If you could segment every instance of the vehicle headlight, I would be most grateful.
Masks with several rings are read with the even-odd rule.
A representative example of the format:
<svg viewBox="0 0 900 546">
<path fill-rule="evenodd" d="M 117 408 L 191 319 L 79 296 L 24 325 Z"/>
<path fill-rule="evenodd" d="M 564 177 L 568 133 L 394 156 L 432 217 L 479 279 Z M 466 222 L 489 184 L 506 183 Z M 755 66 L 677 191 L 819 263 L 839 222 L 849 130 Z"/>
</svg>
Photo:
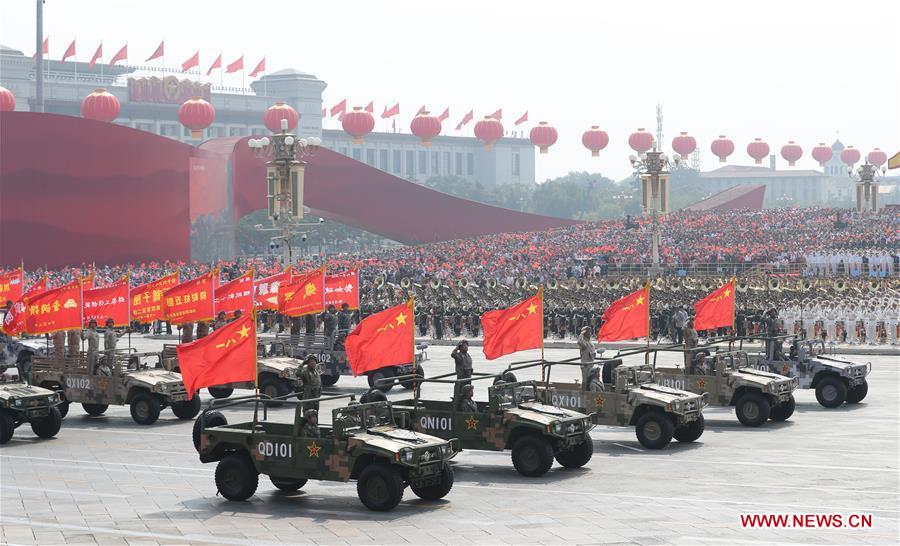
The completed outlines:
<svg viewBox="0 0 900 546">
<path fill-rule="evenodd" d="M 158 391 L 161 392 L 167 392 L 168 390 L 168 384 L 164 384 L 166 383 L 162 384 L 159 384 L 158 387 Z"/>
<path fill-rule="evenodd" d="M 403 449 L 400 454 L 402 461 L 407 464 L 413 464 L 415 457 L 415 452 L 409 449 Z"/>
<path fill-rule="evenodd" d="M 680 400 L 675 400 L 673 403 L 673 407 L 675 411 L 676 412 L 680 412 L 682 409 L 682 401 Z"/>
<path fill-rule="evenodd" d="M 564 426 L 562 422 L 558 422 L 553 425 L 553 431 L 554 433 L 559 435 L 563 434 L 564 430 Z"/>
<path fill-rule="evenodd" d="M 15 399 L 14 404 L 15 407 L 22 407 L 24 404 L 24 400 L 22 399 Z"/>
<path fill-rule="evenodd" d="M 51 394 L 48 398 L 48 403 L 52 404 L 58 401 L 58 395 L 56 394 Z"/>
</svg>

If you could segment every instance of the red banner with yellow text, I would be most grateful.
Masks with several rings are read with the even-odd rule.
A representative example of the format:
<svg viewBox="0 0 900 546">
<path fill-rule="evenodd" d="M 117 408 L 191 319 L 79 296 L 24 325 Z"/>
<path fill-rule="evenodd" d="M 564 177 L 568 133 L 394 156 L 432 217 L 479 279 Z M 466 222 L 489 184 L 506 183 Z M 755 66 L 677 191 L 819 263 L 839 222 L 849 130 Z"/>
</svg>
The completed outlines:
<svg viewBox="0 0 900 546">
<path fill-rule="evenodd" d="M 278 300 L 278 312 L 284 316 L 296 317 L 323 312 L 325 308 L 324 289 L 324 268 L 292 277 L 290 283 L 280 284 Z"/>
<path fill-rule="evenodd" d="M 22 267 L 17 269 L 0 275 L 0 305 L 5 305 L 8 300 L 14 302 L 22 297 L 24 288 L 24 271 Z"/>
<path fill-rule="evenodd" d="M 255 298 L 256 304 L 259 308 L 269 310 L 278 310 L 278 296 L 280 284 L 290 282 L 292 271 L 293 269 L 289 268 L 281 272 L 255 281 Z"/>
<path fill-rule="evenodd" d="M 358 267 L 354 269 L 331 275 L 325 275 L 325 306 L 333 305 L 337 308 L 340 308 L 346 302 L 351 310 L 355 310 L 359 308 L 359 282 Z"/>
<path fill-rule="evenodd" d="M 82 290 L 80 280 L 76 280 L 61 287 L 45 291 L 25 298 L 25 305 L 28 313 L 26 318 L 25 331 L 31 334 L 39 334 L 50 333 L 63 330 L 81 329 L 82 307 Z"/>
<path fill-rule="evenodd" d="M 130 317 L 129 308 L 129 282 L 127 276 L 110 285 L 91 289 L 87 289 L 83 291 L 84 324 L 86 325 L 92 320 L 96 321 L 98 325 L 102 326 L 106 324 L 107 319 L 113 319 L 115 327 L 128 326 Z"/>
<path fill-rule="evenodd" d="M 190 322 L 211 321 L 214 316 L 214 279 L 218 272 L 214 270 L 199 277 L 179 284 L 164 293 L 164 315 L 171 324 L 182 324 Z"/>
<path fill-rule="evenodd" d="M 143 323 L 149 323 L 158 320 L 163 320 L 163 296 L 166 291 L 178 284 L 179 278 L 178 272 L 176 272 L 146 284 L 135 287 L 130 291 L 131 305 L 131 316 L 133 320 Z"/>
<path fill-rule="evenodd" d="M 6 334 L 12 336 L 17 336 L 25 331 L 25 325 L 27 314 L 27 308 L 24 302 L 24 298 L 40 293 L 45 291 L 47 286 L 47 276 L 45 275 L 31 286 L 20 298 L 16 300 L 12 307 L 4 317 L 1 329 Z"/>
<path fill-rule="evenodd" d="M 241 276 L 224 284 L 217 286 L 215 290 L 215 307 L 216 313 L 225 312 L 227 317 L 233 316 L 235 312 L 239 310 L 245 314 L 251 312 L 253 305 L 254 273 L 251 269 Z"/>
</svg>

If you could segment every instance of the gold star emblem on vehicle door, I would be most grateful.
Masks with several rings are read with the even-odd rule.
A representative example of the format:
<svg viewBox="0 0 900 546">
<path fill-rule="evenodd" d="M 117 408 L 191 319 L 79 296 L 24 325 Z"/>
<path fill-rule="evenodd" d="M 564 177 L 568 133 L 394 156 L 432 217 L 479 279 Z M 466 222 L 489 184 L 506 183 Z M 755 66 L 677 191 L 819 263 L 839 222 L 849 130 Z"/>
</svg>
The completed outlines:
<svg viewBox="0 0 900 546">
<path fill-rule="evenodd" d="M 598 396 L 595 401 L 598 410 L 599 409 L 603 409 L 604 403 L 605 405 L 605 400 L 603 396 Z"/>
<path fill-rule="evenodd" d="M 314 441 L 307 446 L 309 453 L 309 457 L 318 458 L 322 448 Z"/>
<path fill-rule="evenodd" d="M 476 430 L 479 422 L 478 420 L 473 417 L 475 416 L 471 416 L 466 420 L 467 430 Z"/>
<path fill-rule="evenodd" d="M 702 379 L 698 379 L 697 384 L 698 388 L 703 389 L 705 388 L 707 383 L 705 379 L 701 378 Z"/>
</svg>

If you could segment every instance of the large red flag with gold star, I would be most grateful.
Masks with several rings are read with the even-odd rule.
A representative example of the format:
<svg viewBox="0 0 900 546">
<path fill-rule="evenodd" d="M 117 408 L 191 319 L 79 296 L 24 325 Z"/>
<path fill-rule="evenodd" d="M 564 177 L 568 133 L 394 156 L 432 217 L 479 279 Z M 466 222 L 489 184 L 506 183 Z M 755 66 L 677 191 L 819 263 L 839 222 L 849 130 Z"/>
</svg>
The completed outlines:
<svg viewBox="0 0 900 546">
<path fill-rule="evenodd" d="M 602 316 L 603 323 L 598 334 L 598 340 L 603 341 L 615 341 L 645 337 L 649 335 L 649 311 L 650 287 L 649 283 L 640 289 L 612 303 L 606 310 Z"/>
<path fill-rule="evenodd" d="M 485 312 L 481 319 L 484 336 L 483 351 L 486 358 L 490 360 L 522 350 L 540 348 L 543 343 L 543 323 L 542 288 L 537 294 L 509 308 Z"/>
<path fill-rule="evenodd" d="M 248 313 L 198 341 L 177 345 L 177 357 L 186 390 L 191 396 L 201 388 L 235 382 L 256 380 L 256 342 L 255 319 L 252 313 Z"/>
<path fill-rule="evenodd" d="M 347 337 L 345 343 L 347 357 L 354 375 L 359 375 L 388 366 L 413 363 L 414 354 L 414 326 L 413 300 L 411 299 L 405 303 L 385 310 L 363 319 Z"/>
<path fill-rule="evenodd" d="M 694 329 L 698 331 L 733 326 L 734 320 L 734 309 L 735 279 L 733 279 L 694 304 L 695 315 L 694 322 Z"/>
</svg>

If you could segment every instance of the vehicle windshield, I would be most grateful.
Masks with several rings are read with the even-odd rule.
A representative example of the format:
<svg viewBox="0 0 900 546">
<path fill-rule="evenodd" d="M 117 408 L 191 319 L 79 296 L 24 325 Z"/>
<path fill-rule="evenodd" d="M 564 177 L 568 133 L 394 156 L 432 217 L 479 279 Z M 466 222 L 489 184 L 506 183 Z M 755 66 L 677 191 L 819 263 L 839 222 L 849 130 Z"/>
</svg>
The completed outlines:
<svg viewBox="0 0 900 546">
<path fill-rule="evenodd" d="M 653 373 L 651 367 L 640 366 L 642 367 L 634 367 L 626 368 L 622 370 L 625 380 L 625 385 L 639 385 L 645 383 L 653 382 Z"/>
<path fill-rule="evenodd" d="M 522 385 L 512 385 L 504 387 L 495 387 L 494 395 L 497 399 L 499 407 L 503 409 L 511 408 L 526 402 L 533 402 L 538 400 L 536 388 L 534 384 L 526 384 Z"/>
<path fill-rule="evenodd" d="M 345 431 L 360 430 L 364 428 L 368 429 L 372 428 L 395 425 L 389 404 L 379 404 L 372 406 L 367 406 L 363 407 L 358 405 L 351 406 L 335 410 L 333 418 L 335 423 L 341 422 Z"/>
</svg>

